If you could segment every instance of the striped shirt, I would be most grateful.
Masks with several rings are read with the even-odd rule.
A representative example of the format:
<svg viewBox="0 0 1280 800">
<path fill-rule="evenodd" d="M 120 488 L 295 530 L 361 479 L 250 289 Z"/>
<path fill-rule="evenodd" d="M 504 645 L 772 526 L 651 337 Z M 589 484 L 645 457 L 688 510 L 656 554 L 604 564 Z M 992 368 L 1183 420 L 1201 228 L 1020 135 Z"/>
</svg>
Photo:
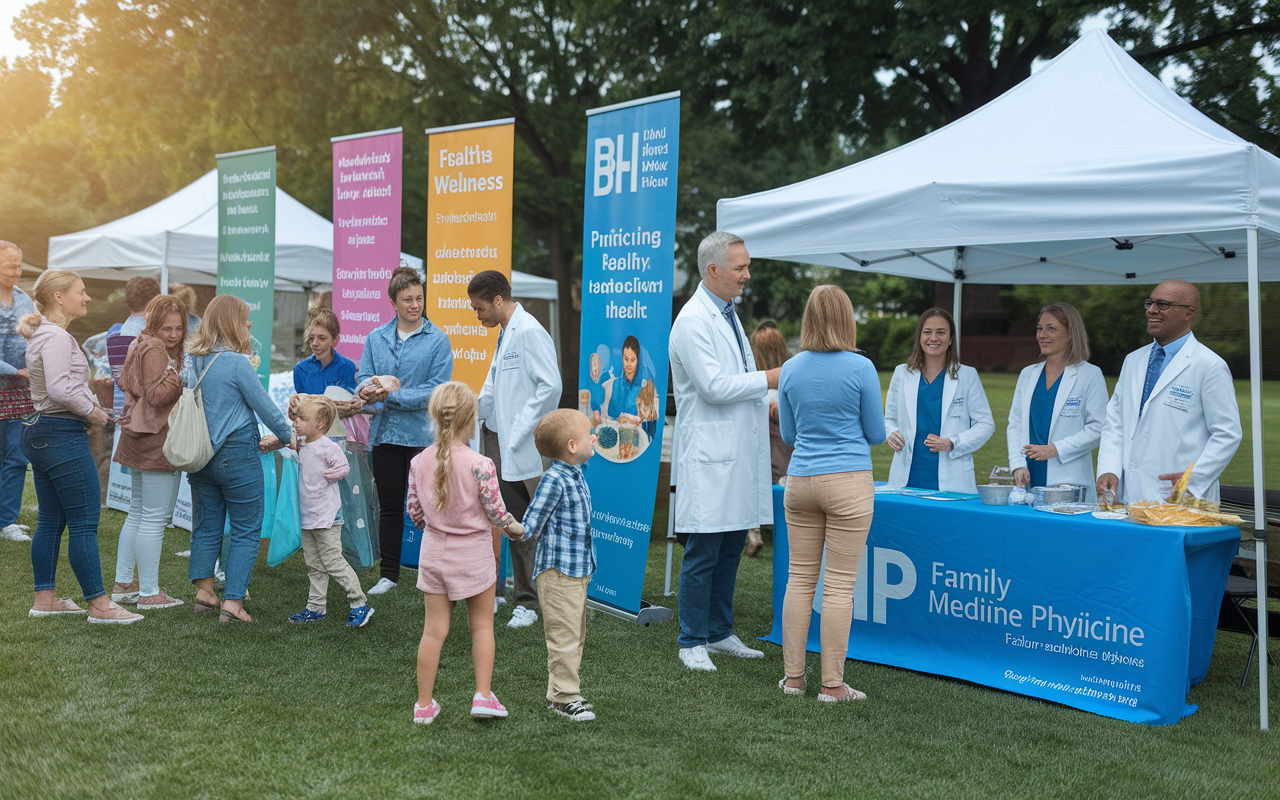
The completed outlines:
<svg viewBox="0 0 1280 800">
<path fill-rule="evenodd" d="M 591 534 L 591 497 L 581 468 L 554 459 L 550 467 L 543 475 L 523 518 L 526 537 L 541 536 L 537 546 L 533 571 L 535 577 L 548 569 L 556 569 L 568 577 L 579 578 L 591 576 L 596 569 Z"/>
</svg>

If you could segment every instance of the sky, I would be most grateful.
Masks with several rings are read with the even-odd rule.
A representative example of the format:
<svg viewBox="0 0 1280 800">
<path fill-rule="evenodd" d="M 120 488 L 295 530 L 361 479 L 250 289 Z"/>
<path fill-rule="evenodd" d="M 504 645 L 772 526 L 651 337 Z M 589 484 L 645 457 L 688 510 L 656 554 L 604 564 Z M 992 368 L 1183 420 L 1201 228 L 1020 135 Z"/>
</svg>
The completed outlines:
<svg viewBox="0 0 1280 800">
<path fill-rule="evenodd" d="M 21 42 L 15 38 L 12 29 L 12 22 L 24 8 L 30 4 L 30 0 L 0 0 L 0 57 L 8 57 L 10 61 L 29 53 L 29 49 L 24 42 Z"/>
</svg>

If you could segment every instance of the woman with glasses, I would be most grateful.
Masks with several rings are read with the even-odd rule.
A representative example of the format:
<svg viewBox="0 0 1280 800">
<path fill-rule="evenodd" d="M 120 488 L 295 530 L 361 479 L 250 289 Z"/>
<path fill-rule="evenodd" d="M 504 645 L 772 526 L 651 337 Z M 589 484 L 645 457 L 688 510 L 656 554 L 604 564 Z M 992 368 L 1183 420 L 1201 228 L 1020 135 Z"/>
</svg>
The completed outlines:
<svg viewBox="0 0 1280 800">
<path fill-rule="evenodd" d="M 1009 464 L 1018 486 L 1033 487 L 1069 483 L 1089 486 L 1090 502 L 1094 499 L 1094 469 L 1092 453 L 1099 443 L 1108 400 L 1106 385 L 1101 370 L 1087 361 L 1090 351 L 1084 323 L 1077 309 L 1066 303 L 1054 303 L 1041 308 L 1035 333 L 1043 360 L 1022 370 L 1018 380 L 1008 420 L 1007 435 Z"/>
</svg>

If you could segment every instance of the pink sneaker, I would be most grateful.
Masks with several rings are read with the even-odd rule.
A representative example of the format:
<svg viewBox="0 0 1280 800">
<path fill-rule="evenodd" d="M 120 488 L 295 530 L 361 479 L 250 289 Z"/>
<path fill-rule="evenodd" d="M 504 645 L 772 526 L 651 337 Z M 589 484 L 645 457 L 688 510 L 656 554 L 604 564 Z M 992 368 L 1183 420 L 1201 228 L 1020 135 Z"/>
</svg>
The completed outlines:
<svg viewBox="0 0 1280 800">
<path fill-rule="evenodd" d="M 505 718 L 508 714 L 507 710 L 500 702 L 492 691 L 487 699 L 477 692 L 474 696 L 471 712 L 471 716 L 475 718 Z"/>
<path fill-rule="evenodd" d="M 424 708 L 420 706 L 415 702 L 413 712 L 413 722 L 416 724 L 431 724 L 441 711 L 441 705 L 433 698 L 428 707 Z"/>
</svg>

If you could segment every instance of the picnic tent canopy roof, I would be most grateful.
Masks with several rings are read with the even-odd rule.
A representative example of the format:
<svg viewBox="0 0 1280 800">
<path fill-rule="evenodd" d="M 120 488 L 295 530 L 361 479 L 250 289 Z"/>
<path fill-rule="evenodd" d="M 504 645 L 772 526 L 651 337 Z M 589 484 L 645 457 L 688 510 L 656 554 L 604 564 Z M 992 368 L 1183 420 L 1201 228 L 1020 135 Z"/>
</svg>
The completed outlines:
<svg viewBox="0 0 1280 800">
<path fill-rule="evenodd" d="M 50 238 L 48 267 L 75 270 L 88 277 L 124 281 L 137 275 L 159 276 L 162 266 L 168 264 L 168 280 L 205 285 L 216 284 L 217 258 L 217 173 L 215 169 L 156 204 L 108 223 L 87 230 Z M 331 284 L 333 223 L 276 187 L 276 289 L 295 289 Z M 518 297 L 557 300 L 556 281 L 513 271 L 513 294 Z M 401 263 L 423 270 L 422 259 L 402 252 Z"/>
<path fill-rule="evenodd" d="M 1246 280 L 1245 228 L 1260 229 L 1261 280 L 1280 280 L 1280 160 L 1211 121 L 1144 69 L 1101 30 L 1084 36 L 1028 80 L 974 112 L 926 136 L 868 160 L 799 183 L 718 202 L 718 227 L 744 237 L 752 258 L 770 258 L 926 279 L 977 283 L 1140 284 L 1171 278 L 1207 282 Z"/>
</svg>

